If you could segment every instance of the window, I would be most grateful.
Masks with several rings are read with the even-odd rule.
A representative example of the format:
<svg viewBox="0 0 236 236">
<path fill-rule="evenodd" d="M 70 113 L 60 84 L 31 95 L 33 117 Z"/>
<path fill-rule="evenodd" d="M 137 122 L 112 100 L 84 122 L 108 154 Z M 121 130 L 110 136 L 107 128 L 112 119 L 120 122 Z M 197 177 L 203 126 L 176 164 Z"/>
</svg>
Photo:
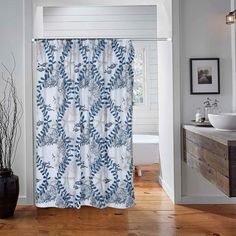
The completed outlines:
<svg viewBox="0 0 236 236">
<path fill-rule="evenodd" d="M 135 106 L 144 105 L 145 103 L 146 98 L 145 89 L 145 83 L 146 79 L 145 78 L 146 64 L 146 60 L 145 56 L 146 52 L 145 48 L 135 48 L 134 70 L 134 78 L 133 97 L 133 101 Z"/>
<path fill-rule="evenodd" d="M 159 124 L 158 117 L 158 82 L 157 59 L 157 41 L 143 41 L 139 40 L 137 41 L 133 41 L 133 45 L 135 50 L 135 55 L 133 67 L 134 73 L 134 79 L 133 100 L 134 104 L 133 111 L 133 132 L 142 134 L 143 133 L 158 133 Z"/>
</svg>

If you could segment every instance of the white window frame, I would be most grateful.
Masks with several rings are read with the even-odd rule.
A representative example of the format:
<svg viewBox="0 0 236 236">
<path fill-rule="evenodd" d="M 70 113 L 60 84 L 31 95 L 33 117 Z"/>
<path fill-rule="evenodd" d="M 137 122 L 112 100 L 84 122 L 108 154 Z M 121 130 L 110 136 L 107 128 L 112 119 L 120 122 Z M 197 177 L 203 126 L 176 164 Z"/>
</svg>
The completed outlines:
<svg viewBox="0 0 236 236">
<path fill-rule="evenodd" d="M 140 108 L 144 107 L 143 108 L 147 106 L 148 104 L 149 99 L 148 98 L 148 67 L 147 69 L 148 65 L 148 61 L 147 63 L 148 58 L 147 53 L 147 48 L 144 46 L 136 46 L 134 45 L 135 50 L 139 49 L 143 49 L 144 51 L 144 79 L 143 98 L 143 103 L 134 103 L 134 107 L 138 107 Z M 135 75 L 134 77 L 134 84 L 135 82 Z"/>
</svg>

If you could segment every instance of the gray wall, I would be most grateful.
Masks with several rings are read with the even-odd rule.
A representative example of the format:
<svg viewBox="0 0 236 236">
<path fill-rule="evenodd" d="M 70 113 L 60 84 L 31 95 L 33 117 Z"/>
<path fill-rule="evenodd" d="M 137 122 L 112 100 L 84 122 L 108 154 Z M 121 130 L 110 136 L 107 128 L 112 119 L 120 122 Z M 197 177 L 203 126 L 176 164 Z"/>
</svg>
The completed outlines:
<svg viewBox="0 0 236 236">
<path fill-rule="evenodd" d="M 14 73 L 14 77 L 16 84 L 18 96 L 22 103 L 24 107 L 25 103 L 25 90 L 24 67 L 24 42 L 23 19 L 23 0 L 11 0 L 9 1 L 0 1 L 0 30 L 1 34 L 0 41 L 0 63 L 3 62 L 10 69 L 13 65 L 13 60 L 11 56 L 12 52 L 14 56 L 16 61 L 16 69 Z M 25 111 L 21 121 L 22 132 L 22 136 L 20 140 L 13 168 L 15 174 L 19 176 L 20 184 L 20 198 L 25 199 L 26 197 L 26 145 L 25 140 L 26 136 L 25 129 Z M 0 85 L 0 92 L 2 96 L 2 90 L 4 85 L 1 80 Z M 0 64 L 0 72 L 4 71 L 2 66 Z M 23 109 L 25 110 L 25 106 Z"/>
<path fill-rule="evenodd" d="M 230 9 L 230 0 L 180 0 L 180 55 L 181 69 L 182 119 L 182 123 L 189 123 L 194 117 L 196 108 L 202 106 L 204 101 L 207 97 L 216 98 L 220 101 L 220 107 L 222 111 L 231 111 L 232 107 L 232 83 L 231 60 L 230 27 L 225 24 L 225 16 Z M 190 84 L 189 61 L 191 57 L 220 57 L 220 71 L 221 91 L 221 95 L 190 95 Z M 193 170 L 189 169 L 184 163 L 182 169 L 182 194 L 185 196 L 224 196 L 213 185 L 208 182 Z"/>
</svg>

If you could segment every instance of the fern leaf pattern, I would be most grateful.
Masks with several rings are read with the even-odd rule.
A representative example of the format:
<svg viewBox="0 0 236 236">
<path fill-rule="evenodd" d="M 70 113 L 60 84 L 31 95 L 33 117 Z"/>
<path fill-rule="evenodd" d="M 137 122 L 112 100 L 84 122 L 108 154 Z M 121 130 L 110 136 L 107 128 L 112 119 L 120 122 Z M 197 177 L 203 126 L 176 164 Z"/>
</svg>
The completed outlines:
<svg viewBox="0 0 236 236">
<path fill-rule="evenodd" d="M 79 208 L 84 205 L 100 208 L 110 207 L 119 208 L 134 207 L 133 169 L 132 160 L 132 123 L 133 69 L 134 49 L 130 40 L 105 39 L 69 39 L 55 40 L 45 39 L 36 41 L 36 53 L 37 57 L 36 74 L 36 127 L 35 138 L 36 160 L 36 173 L 35 202 L 38 207 Z"/>
</svg>

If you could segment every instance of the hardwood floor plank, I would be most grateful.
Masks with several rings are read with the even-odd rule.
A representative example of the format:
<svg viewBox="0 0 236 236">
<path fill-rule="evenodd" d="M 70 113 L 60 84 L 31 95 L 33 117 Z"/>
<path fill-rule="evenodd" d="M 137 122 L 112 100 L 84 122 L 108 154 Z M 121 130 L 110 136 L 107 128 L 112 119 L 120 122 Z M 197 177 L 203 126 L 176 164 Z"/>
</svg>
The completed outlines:
<svg viewBox="0 0 236 236">
<path fill-rule="evenodd" d="M 143 176 L 139 177 L 135 176 L 135 188 L 136 204 L 134 208 L 128 209 L 119 209 L 107 208 L 102 210 L 90 207 L 81 207 L 81 209 L 59 209 L 55 208 L 39 209 L 33 206 L 17 206 L 14 217 L 8 219 L 0 220 L 0 236 L 91 236 L 186 236 L 236 236 L 236 205 L 175 205 L 174 206 L 160 186 L 157 180 L 159 169 L 158 165 L 152 165 L 143 167 Z"/>
</svg>

